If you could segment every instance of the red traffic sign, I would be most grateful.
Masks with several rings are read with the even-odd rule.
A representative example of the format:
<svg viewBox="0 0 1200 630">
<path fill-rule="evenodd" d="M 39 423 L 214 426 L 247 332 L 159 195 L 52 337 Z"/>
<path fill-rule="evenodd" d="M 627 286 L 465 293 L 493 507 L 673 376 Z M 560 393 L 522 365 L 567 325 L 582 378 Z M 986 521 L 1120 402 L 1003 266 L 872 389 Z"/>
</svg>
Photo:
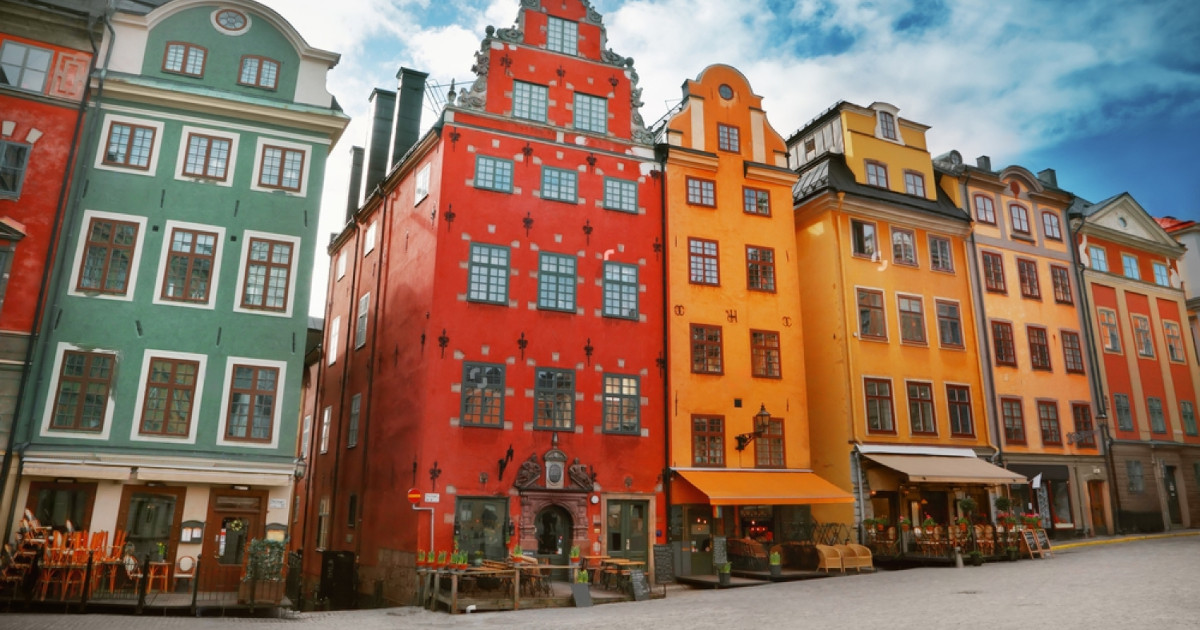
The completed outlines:
<svg viewBox="0 0 1200 630">
<path fill-rule="evenodd" d="M 422 493 L 415 488 L 408 490 L 407 497 L 409 502 L 415 505 L 420 503 L 422 499 Z"/>
</svg>

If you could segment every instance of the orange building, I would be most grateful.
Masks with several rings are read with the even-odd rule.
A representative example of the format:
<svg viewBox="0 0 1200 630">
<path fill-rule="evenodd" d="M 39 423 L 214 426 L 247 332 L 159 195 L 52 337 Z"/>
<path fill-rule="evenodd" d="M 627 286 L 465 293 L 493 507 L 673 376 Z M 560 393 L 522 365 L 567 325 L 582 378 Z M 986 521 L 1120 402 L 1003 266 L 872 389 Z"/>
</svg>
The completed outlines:
<svg viewBox="0 0 1200 630">
<path fill-rule="evenodd" d="M 684 100 L 665 128 L 666 209 L 669 460 L 672 471 L 670 529 L 680 575 L 712 573 L 712 537 L 726 537 L 730 559 L 737 568 L 765 568 L 766 551 L 773 545 L 807 540 L 813 521 L 812 504 L 849 502 L 851 496 L 811 473 L 800 290 L 790 200 L 796 174 L 788 169 L 784 139 L 772 128 L 746 78 L 733 67 L 714 64 L 683 86 Z"/>
<path fill-rule="evenodd" d="M 1112 436 L 1110 446 L 1117 529 L 1148 531 L 1194 526 L 1200 522 L 1200 437 L 1196 418 L 1200 376 L 1179 268 L 1185 250 L 1126 192 L 1094 204 L 1078 198 L 1070 209 L 1071 227 L 1079 252 L 1090 323 L 1095 332 L 1099 376 L 1103 387 Z"/>
<path fill-rule="evenodd" d="M 1073 267 L 1072 247 L 1065 214 L 1074 196 L 1058 188 L 1055 172 L 1047 168 L 1036 175 L 1017 165 L 993 172 L 990 157 L 979 157 L 976 165 L 965 165 L 957 151 L 953 151 L 935 160 L 944 190 L 975 220 L 970 248 L 977 304 L 981 306 L 979 337 L 990 341 L 981 346 L 986 406 L 989 417 L 995 419 L 995 442 L 1005 466 L 1039 482 L 1014 486 L 1009 490 L 1022 512 L 1041 514 L 1043 526 L 1053 535 L 1072 536 L 1081 532 L 1110 534 L 1111 519 L 1106 500 L 1108 474 L 1095 425 L 1095 397 L 1089 376 L 1091 372 L 1085 320 Z"/>
<path fill-rule="evenodd" d="M 808 391 L 822 394 L 810 398 L 811 438 L 814 471 L 855 494 L 855 507 L 828 508 L 821 519 L 848 522 L 883 518 L 891 527 L 903 518 L 918 524 L 928 517 L 941 526 L 959 515 L 958 498 L 973 497 L 982 513 L 990 503 L 989 488 L 1025 479 L 979 458 L 996 453 L 990 444 L 980 363 L 967 243 L 972 221 L 938 185 L 924 136 L 929 127 L 897 117 L 898 109 L 884 102 L 866 107 L 840 102 L 796 133 L 788 142 L 791 163 L 799 165 L 800 179 L 794 191 L 797 255 L 804 319 L 805 357 Z"/>
</svg>

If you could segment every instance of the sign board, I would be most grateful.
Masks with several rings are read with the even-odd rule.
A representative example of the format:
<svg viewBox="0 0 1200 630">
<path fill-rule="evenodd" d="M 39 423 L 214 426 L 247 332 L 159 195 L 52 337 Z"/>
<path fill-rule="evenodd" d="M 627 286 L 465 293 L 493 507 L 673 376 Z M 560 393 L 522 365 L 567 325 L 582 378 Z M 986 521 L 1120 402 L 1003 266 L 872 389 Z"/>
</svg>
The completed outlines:
<svg viewBox="0 0 1200 630">
<path fill-rule="evenodd" d="M 269 500 L 269 509 L 283 509 L 287 507 L 287 500 L 283 498 L 273 498 Z"/>
<path fill-rule="evenodd" d="M 576 607 L 591 607 L 593 603 L 588 583 L 571 583 L 573 605 Z"/>
<path fill-rule="evenodd" d="M 655 584 L 668 584 L 674 582 L 675 578 L 673 570 L 673 555 L 670 545 L 659 545 L 655 544 L 653 548 L 654 572 L 654 580 Z"/>
<path fill-rule="evenodd" d="M 410 503 L 414 505 L 421 503 L 422 494 L 415 488 L 409 490 L 407 494 L 407 498 Z"/>
<path fill-rule="evenodd" d="M 1046 530 L 1039 528 L 1034 531 L 1039 551 L 1039 555 L 1043 557 L 1052 556 L 1052 551 Z"/>
<path fill-rule="evenodd" d="M 424 501 L 427 503 L 440 503 L 440 493 L 424 493 Z"/>
<path fill-rule="evenodd" d="M 728 561 L 727 552 L 726 537 L 719 537 L 713 537 L 712 553 L 713 551 L 713 563 L 714 567 L 718 567 Z"/>
<path fill-rule="evenodd" d="M 1021 545 L 1026 553 L 1028 553 L 1031 559 L 1041 556 L 1041 551 L 1038 545 L 1037 539 L 1033 531 L 1029 529 L 1026 529 L 1021 531 Z"/>
<path fill-rule="evenodd" d="M 645 601 L 649 599 L 650 595 L 650 587 L 643 569 L 634 568 L 630 570 L 630 578 L 632 590 L 635 601 Z"/>
</svg>

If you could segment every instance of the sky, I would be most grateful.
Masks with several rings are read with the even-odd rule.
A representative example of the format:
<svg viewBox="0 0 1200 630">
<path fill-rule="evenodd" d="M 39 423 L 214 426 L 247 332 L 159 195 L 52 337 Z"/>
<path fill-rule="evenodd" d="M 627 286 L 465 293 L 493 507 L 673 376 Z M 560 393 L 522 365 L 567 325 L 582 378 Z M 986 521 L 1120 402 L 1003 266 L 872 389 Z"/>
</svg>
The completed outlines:
<svg viewBox="0 0 1200 630">
<path fill-rule="evenodd" d="M 926 141 L 933 156 L 957 149 L 969 164 L 979 155 L 990 155 L 995 170 L 1015 163 L 1034 172 L 1055 168 L 1059 186 L 1093 202 L 1127 191 L 1152 215 L 1200 219 L 1200 178 L 1196 147 L 1200 145 L 1200 2 L 1193 0 L 787 0 L 591 0 L 607 28 L 608 48 L 635 61 L 645 104 L 640 111 L 648 124 L 659 119 L 681 98 L 681 84 L 715 62 L 734 66 L 747 76 L 775 129 L 786 138 L 841 99 L 865 106 L 880 100 L 897 106 L 901 117 L 930 126 Z M 334 11 L 329 0 L 259 0 L 285 17 L 312 46 L 341 53 L 341 61 L 328 75 L 327 85 L 352 121 L 328 161 L 310 313 L 322 316 L 328 263 L 323 254 L 329 236 L 344 225 L 350 147 L 365 143 L 368 98 L 373 88 L 395 89 L 400 65 L 430 73 L 429 84 L 442 84 L 441 101 L 451 80 L 466 86 L 475 78 L 469 69 L 487 26 L 512 27 L 518 13 L 518 0 L 338 0 Z M 440 102 L 429 98 L 421 124 L 428 129 L 440 110 Z"/>
</svg>

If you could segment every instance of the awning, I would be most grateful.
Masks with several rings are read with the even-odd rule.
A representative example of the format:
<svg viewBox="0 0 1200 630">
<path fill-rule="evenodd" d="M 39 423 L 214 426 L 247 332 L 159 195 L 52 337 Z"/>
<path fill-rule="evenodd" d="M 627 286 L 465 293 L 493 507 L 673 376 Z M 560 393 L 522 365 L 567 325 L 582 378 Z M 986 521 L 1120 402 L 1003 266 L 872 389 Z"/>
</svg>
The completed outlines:
<svg viewBox="0 0 1200 630">
<path fill-rule="evenodd" d="M 22 469 L 22 475 L 32 477 L 75 478 L 83 481 L 96 479 L 109 480 L 124 480 L 130 478 L 131 471 L 129 466 L 111 466 L 62 463 L 27 462 Z"/>
<path fill-rule="evenodd" d="M 996 466 L 976 457 L 965 457 L 922 455 L 864 454 L 865 458 L 904 474 L 913 482 L 975 484 L 995 485 L 1027 483 L 1026 477 L 1018 473 Z"/>
<path fill-rule="evenodd" d="M 853 503 L 853 496 L 811 472 L 801 471 L 773 471 L 739 470 L 705 471 L 685 470 L 676 472 L 707 496 L 712 505 L 785 505 Z"/>
<path fill-rule="evenodd" d="M 1048 480 L 1065 481 L 1069 480 L 1070 476 L 1067 466 L 1063 465 L 1019 464 L 1009 463 L 1008 466 L 1009 470 L 1022 474 L 1028 478 L 1032 478 L 1038 474 L 1042 474 L 1044 479 Z"/>
</svg>

